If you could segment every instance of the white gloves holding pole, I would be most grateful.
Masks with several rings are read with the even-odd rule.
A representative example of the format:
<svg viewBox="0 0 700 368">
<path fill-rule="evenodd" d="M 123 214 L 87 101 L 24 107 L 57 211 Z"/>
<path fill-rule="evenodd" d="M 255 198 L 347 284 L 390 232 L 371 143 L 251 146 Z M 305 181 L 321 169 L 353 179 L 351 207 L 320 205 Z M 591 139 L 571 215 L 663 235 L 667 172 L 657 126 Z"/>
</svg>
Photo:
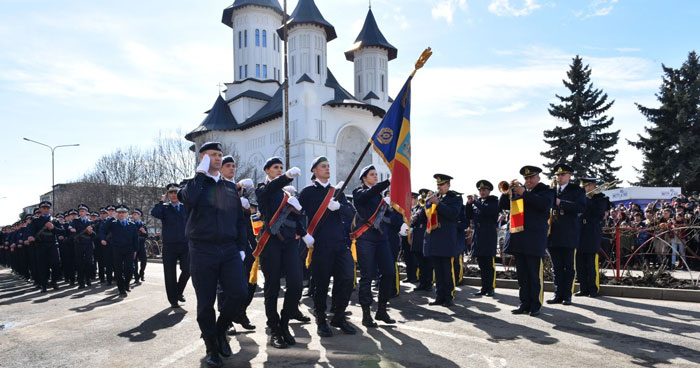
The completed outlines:
<svg viewBox="0 0 700 368">
<path fill-rule="evenodd" d="M 297 198 L 295 197 L 290 197 L 287 203 L 292 206 L 298 211 L 301 211 L 302 208 Z"/>
<path fill-rule="evenodd" d="M 315 240 L 312 235 L 311 235 L 307 233 L 302 239 L 305 243 L 307 247 L 308 248 L 310 249 L 314 247 L 313 245 L 314 245 Z"/>
</svg>

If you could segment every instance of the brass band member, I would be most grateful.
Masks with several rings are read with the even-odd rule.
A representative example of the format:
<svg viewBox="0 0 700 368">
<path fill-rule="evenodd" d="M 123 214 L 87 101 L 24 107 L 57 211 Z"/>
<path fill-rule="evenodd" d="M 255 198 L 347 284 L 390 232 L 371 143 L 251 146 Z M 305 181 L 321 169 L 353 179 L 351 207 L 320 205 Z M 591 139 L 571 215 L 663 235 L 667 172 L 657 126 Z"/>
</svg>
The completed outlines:
<svg viewBox="0 0 700 368">
<path fill-rule="evenodd" d="M 494 296 L 496 275 L 495 264 L 495 259 L 497 247 L 497 223 L 499 215 L 499 207 L 498 198 L 490 194 L 494 186 L 487 180 L 481 180 L 477 182 L 476 186 L 479 191 L 479 198 L 475 199 L 470 196 L 467 203 L 465 212 L 468 220 L 473 222 L 472 256 L 476 258 L 478 262 L 481 275 L 482 285 L 481 290 L 473 295 L 479 296 L 483 295 L 490 296 Z"/>
</svg>

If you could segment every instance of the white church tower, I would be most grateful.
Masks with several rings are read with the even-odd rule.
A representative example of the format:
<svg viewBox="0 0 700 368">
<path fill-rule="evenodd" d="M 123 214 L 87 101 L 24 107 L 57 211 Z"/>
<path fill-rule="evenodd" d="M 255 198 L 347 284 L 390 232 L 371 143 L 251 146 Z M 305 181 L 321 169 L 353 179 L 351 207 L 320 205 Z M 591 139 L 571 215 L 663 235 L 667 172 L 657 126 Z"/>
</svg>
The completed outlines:
<svg viewBox="0 0 700 368">
<path fill-rule="evenodd" d="M 335 28 L 323 16 L 313 0 L 300 0 L 287 22 L 288 43 L 290 138 L 290 164 L 301 168 L 304 173 L 309 171 L 310 158 L 325 154 L 331 162 L 335 162 L 336 150 L 332 148 L 334 138 L 329 133 L 326 119 L 321 105 L 334 99 L 334 90 L 326 86 L 328 74 L 327 59 L 327 42 L 337 38 Z M 279 28 L 278 35 L 284 37 L 283 29 Z"/>
<path fill-rule="evenodd" d="M 391 99 L 388 93 L 388 62 L 397 57 L 397 49 L 389 43 L 380 31 L 370 6 L 362 29 L 350 50 L 345 52 L 346 60 L 354 62 L 354 93 L 356 98 L 366 103 L 378 106 L 387 111 L 390 105 Z"/>
<path fill-rule="evenodd" d="M 281 41 L 276 31 L 283 22 L 283 12 L 277 0 L 237 0 L 223 11 L 222 22 L 232 28 L 233 42 L 233 83 L 226 83 L 227 88 L 225 98 L 230 105 L 233 114 L 237 122 L 245 121 L 261 108 L 278 89 L 283 79 L 282 62 L 283 54 Z M 256 96 L 255 92 L 263 94 Z"/>
</svg>

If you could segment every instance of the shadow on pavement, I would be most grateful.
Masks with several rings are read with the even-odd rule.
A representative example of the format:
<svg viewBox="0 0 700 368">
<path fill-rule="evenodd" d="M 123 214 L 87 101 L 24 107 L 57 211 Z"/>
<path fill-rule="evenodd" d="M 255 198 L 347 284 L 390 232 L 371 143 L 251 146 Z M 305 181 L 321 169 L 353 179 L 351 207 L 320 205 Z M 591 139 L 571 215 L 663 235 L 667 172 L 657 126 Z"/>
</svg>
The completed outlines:
<svg viewBox="0 0 700 368">
<path fill-rule="evenodd" d="M 183 309 L 175 309 L 168 307 L 145 320 L 138 326 L 126 331 L 119 333 L 118 336 L 127 338 L 132 342 L 142 342 L 150 340 L 156 337 L 156 331 L 172 327 L 181 322 L 187 313 L 187 311 Z"/>
</svg>

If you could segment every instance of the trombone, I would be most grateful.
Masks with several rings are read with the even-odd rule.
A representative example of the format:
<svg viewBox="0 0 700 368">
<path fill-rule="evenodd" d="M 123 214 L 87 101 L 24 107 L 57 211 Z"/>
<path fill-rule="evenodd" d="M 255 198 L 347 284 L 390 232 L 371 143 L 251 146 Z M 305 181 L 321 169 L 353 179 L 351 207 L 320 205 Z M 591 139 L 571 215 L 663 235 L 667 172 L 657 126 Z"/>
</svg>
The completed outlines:
<svg viewBox="0 0 700 368">
<path fill-rule="evenodd" d="M 590 191 L 586 192 L 586 196 L 590 198 L 591 197 L 615 187 L 616 186 L 622 181 L 619 180 L 613 180 L 613 181 L 605 183 L 601 185 Z"/>
</svg>

